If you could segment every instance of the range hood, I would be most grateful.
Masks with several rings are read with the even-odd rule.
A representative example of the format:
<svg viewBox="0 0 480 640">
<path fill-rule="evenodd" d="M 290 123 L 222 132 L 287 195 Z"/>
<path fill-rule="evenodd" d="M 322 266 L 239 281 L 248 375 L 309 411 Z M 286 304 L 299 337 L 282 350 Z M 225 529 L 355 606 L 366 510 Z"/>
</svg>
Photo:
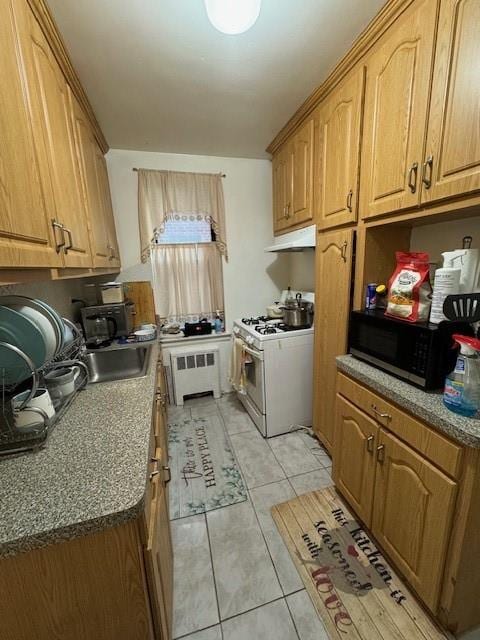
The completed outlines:
<svg viewBox="0 0 480 640">
<path fill-rule="evenodd" d="M 274 244 L 265 248 L 265 252 L 285 252 L 302 251 L 306 249 L 314 249 L 316 244 L 316 225 L 312 225 L 307 227 L 281 235 L 275 238 Z"/>
</svg>

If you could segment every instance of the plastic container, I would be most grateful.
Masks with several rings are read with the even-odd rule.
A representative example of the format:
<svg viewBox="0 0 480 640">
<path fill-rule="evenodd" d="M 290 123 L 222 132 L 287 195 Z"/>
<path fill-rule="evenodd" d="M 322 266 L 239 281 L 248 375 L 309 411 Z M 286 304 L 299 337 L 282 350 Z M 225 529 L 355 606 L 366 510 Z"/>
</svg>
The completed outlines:
<svg viewBox="0 0 480 640">
<path fill-rule="evenodd" d="M 120 303 L 124 301 L 124 290 L 123 283 L 111 282 L 101 285 L 101 295 L 103 304 L 109 304 Z"/>
<path fill-rule="evenodd" d="M 480 349 L 480 340 L 470 337 L 456 334 L 452 336 L 456 343 L 460 345 L 460 349 L 454 370 L 446 377 L 443 399 L 444 405 L 450 410 L 458 414 L 468 417 L 474 417 L 478 415 L 480 407 L 480 359 L 479 355 Z"/>
<path fill-rule="evenodd" d="M 460 285 L 461 269 L 454 266 L 453 260 L 448 254 L 454 252 L 447 252 L 442 254 L 444 261 L 444 266 L 436 270 L 434 278 L 432 301 L 430 318 L 430 322 L 436 324 L 446 320 L 443 310 L 443 304 L 447 295 L 458 294 L 460 291 Z"/>
</svg>

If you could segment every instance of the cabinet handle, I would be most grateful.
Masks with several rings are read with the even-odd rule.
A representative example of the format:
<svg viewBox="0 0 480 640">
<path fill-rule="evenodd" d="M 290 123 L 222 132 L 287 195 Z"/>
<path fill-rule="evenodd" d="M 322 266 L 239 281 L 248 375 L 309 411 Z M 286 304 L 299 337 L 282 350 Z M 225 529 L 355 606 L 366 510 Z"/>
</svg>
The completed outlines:
<svg viewBox="0 0 480 640">
<path fill-rule="evenodd" d="M 61 248 L 65 246 L 65 228 L 63 224 L 59 223 L 56 219 L 52 219 L 51 222 L 54 232 L 55 244 L 56 252 L 60 254 Z M 57 236 L 56 231 L 58 228 L 61 232 L 62 236 L 62 242 L 60 243 L 57 242 Z"/>
<path fill-rule="evenodd" d="M 286 206 L 286 219 L 288 220 L 290 217 L 290 212 L 289 214 L 290 208 L 290 204 L 289 202 Z"/>
<path fill-rule="evenodd" d="M 114 256 L 113 253 L 113 249 L 111 245 L 107 245 L 108 250 L 109 248 L 109 253 L 108 260 L 113 260 Z"/>
<path fill-rule="evenodd" d="M 372 411 L 377 415 L 377 417 L 383 418 L 389 420 L 393 419 L 391 418 L 393 417 L 389 414 L 380 412 L 374 404 L 372 404 L 371 407 Z"/>
<path fill-rule="evenodd" d="M 433 163 L 433 157 L 431 154 L 427 159 L 423 165 L 423 174 L 422 181 L 424 185 L 425 189 L 429 189 L 432 183 Z"/>
<path fill-rule="evenodd" d="M 381 464 L 383 464 L 385 459 L 385 445 L 382 444 L 377 447 L 377 461 Z"/>
<path fill-rule="evenodd" d="M 66 255 L 71 248 L 72 250 L 73 244 L 73 240 L 72 233 L 70 229 L 66 227 L 64 227 L 64 231 L 67 233 L 69 240 L 69 244 L 64 246 L 64 251 Z"/>
<path fill-rule="evenodd" d="M 347 241 L 344 241 L 342 245 L 340 250 L 341 254 L 341 257 L 345 263 L 347 260 L 347 256 L 346 256 L 348 244 Z"/>
<path fill-rule="evenodd" d="M 372 434 L 368 436 L 366 440 L 366 448 L 369 453 L 373 453 L 374 451 L 374 435 Z"/>
<path fill-rule="evenodd" d="M 151 472 L 149 478 L 151 482 L 155 476 L 159 475 L 159 470 L 155 470 Z"/>
<path fill-rule="evenodd" d="M 352 212 L 352 208 L 353 192 L 354 191 L 350 190 L 347 196 L 346 206 L 347 206 L 348 211 Z"/>
<path fill-rule="evenodd" d="M 412 194 L 416 192 L 417 186 L 418 167 L 418 163 L 414 162 L 411 167 L 409 171 L 408 178 L 408 185 Z"/>
<path fill-rule="evenodd" d="M 168 484 L 171 480 L 171 470 L 169 466 L 163 466 L 163 469 L 166 473 L 167 471 L 167 479 L 165 480 L 165 484 Z"/>
</svg>

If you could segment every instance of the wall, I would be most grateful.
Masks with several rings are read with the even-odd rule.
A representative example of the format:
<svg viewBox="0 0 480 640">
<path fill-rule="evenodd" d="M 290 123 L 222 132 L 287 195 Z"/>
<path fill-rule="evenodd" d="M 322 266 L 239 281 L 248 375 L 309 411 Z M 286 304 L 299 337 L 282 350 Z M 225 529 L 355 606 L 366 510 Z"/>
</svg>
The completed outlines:
<svg viewBox="0 0 480 640">
<path fill-rule="evenodd" d="M 301 252 L 293 252 L 289 254 L 289 266 L 288 285 L 292 287 L 295 290 L 309 291 L 314 292 L 315 290 L 315 250 L 306 250 Z"/>
<path fill-rule="evenodd" d="M 428 251 L 431 261 L 438 263 L 438 266 L 442 266 L 441 252 L 462 248 L 462 237 L 469 235 L 473 237 L 472 248 L 480 248 L 480 217 L 463 218 L 453 221 L 431 224 L 412 228 L 410 247 L 412 251 Z"/>
<path fill-rule="evenodd" d="M 287 257 L 264 252 L 263 248 L 273 242 L 272 220 L 271 163 L 267 160 L 260 160 L 133 151 L 112 149 L 106 155 L 118 238 L 123 270 L 118 279 L 125 281 L 151 279 L 150 267 L 140 263 L 137 197 L 137 174 L 131 170 L 135 167 L 141 168 L 199 172 L 225 172 L 224 187 L 226 214 L 226 228 L 229 260 L 223 264 L 226 325 L 229 330 L 234 319 L 247 315 L 264 313 L 266 305 L 277 299 L 280 291 L 288 285 L 289 262 Z"/>
<path fill-rule="evenodd" d="M 81 305 L 72 305 L 71 298 L 83 298 L 84 294 L 83 284 L 108 281 L 108 276 L 100 276 L 94 278 L 72 279 L 53 281 L 41 281 L 29 283 L 16 284 L 0 286 L 0 295 L 19 295 L 42 299 L 48 304 L 55 308 L 60 315 L 74 321 L 80 321 L 80 316 L 79 309 Z"/>
</svg>

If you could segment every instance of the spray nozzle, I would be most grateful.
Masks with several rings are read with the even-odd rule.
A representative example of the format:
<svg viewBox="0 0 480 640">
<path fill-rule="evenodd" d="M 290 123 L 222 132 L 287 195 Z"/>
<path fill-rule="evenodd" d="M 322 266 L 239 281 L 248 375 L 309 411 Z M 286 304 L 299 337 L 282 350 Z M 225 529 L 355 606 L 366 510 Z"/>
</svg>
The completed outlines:
<svg viewBox="0 0 480 640">
<path fill-rule="evenodd" d="M 473 355 L 477 352 L 480 352 L 480 340 L 472 337 L 458 334 L 454 334 L 452 337 L 456 344 L 460 345 L 461 353 L 464 355 Z"/>
</svg>

